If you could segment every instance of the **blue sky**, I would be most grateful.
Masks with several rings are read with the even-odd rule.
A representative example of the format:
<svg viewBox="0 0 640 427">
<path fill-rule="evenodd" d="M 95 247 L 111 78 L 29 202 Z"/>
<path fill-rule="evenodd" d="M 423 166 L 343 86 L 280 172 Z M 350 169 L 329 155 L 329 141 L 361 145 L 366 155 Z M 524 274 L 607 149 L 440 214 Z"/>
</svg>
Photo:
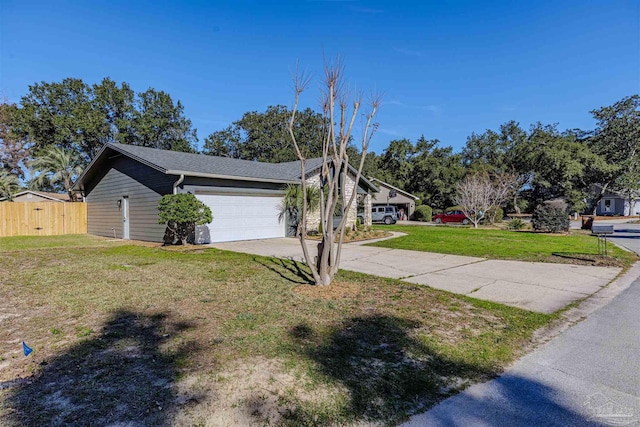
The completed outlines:
<svg viewBox="0 0 640 427">
<path fill-rule="evenodd" d="M 150 87 L 166 91 L 185 105 L 185 115 L 192 120 L 200 139 L 240 118 L 245 111 L 264 111 L 268 105 L 292 105 L 293 97 L 290 75 L 298 59 L 316 78 L 309 91 L 303 95 L 303 104 L 316 109 L 323 51 L 329 56 L 342 55 L 350 82 L 365 90 L 375 87 L 386 94 L 378 117 L 381 127 L 371 146 L 379 154 L 392 139 L 428 137 L 459 150 L 472 132 L 482 132 L 514 118 L 526 128 L 536 121 L 559 124 L 560 128 L 594 128 L 589 111 L 640 91 L 640 1 L 473 1 L 204 1 L 200 2 L 126 1 L 31 1 L 1 0 L 0 5 L 0 94 L 16 103 L 34 82 L 51 82 L 74 76 L 92 84 L 107 76 L 119 82 L 126 81 L 138 92 Z"/>
</svg>

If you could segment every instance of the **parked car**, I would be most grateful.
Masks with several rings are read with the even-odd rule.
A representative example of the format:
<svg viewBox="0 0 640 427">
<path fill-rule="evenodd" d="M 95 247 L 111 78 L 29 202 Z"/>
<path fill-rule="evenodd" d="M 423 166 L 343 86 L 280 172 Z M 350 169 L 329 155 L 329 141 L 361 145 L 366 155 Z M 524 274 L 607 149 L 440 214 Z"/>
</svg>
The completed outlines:
<svg viewBox="0 0 640 427">
<path fill-rule="evenodd" d="M 398 221 L 398 214 L 395 206 L 376 206 L 372 208 L 372 222 L 382 222 L 387 225 L 394 224 Z"/>
<path fill-rule="evenodd" d="M 466 216 L 461 210 L 453 210 L 433 215 L 432 220 L 437 224 L 453 222 L 460 222 L 465 225 L 470 223 L 470 220 Z"/>
</svg>

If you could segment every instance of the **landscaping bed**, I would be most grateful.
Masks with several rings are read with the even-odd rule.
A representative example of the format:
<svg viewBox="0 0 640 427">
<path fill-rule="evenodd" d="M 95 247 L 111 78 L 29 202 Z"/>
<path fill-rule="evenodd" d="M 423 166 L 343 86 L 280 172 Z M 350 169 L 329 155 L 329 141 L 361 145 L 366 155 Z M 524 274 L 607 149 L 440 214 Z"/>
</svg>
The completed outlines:
<svg viewBox="0 0 640 427">
<path fill-rule="evenodd" d="M 5 425 L 256 425 L 393 425 L 425 409 L 474 382 L 488 380 L 521 354 L 535 330 L 551 321 L 550 316 L 475 300 L 424 287 L 343 271 L 331 287 L 310 287 L 307 267 L 294 262 L 217 250 L 168 251 L 155 247 L 117 244 L 83 235 L 76 244 L 37 241 L 38 250 L 29 250 L 28 241 L 0 239 L 0 295 L 0 424 Z M 22 339 L 35 350 L 28 358 L 22 354 Z"/>
<path fill-rule="evenodd" d="M 369 229 L 356 230 L 346 229 L 344 237 L 343 242 L 346 243 L 369 240 L 382 238 L 391 236 L 393 234 L 388 231 L 383 229 L 375 228 L 367 228 Z M 306 237 L 310 240 L 321 240 L 322 237 L 321 234 L 311 234 Z M 335 242 L 339 241 L 339 236 L 336 236 Z"/>
</svg>

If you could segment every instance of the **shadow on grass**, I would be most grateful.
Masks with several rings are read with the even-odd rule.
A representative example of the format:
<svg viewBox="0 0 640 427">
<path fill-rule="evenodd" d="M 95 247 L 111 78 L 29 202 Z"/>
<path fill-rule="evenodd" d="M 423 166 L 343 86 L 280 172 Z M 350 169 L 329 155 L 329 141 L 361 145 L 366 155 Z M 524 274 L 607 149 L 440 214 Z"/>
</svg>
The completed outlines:
<svg viewBox="0 0 640 427">
<path fill-rule="evenodd" d="M 364 317 L 355 317 L 348 319 L 328 334 L 322 336 L 307 324 L 296 325 L 290 331 L 290 336 L 298 345 L 300 353 L 314 362 L 321 375 L 346 388 L 349 398 L 339 410 L 332 413 L 319 413 L 317 408 L 306 408 L 300 404 L 288 414 L 286 424 L 293 426 L 310 425 L 340 424 L 344 422 L 373 422 L 377 424 L 394 425 L 426 410 L 442 400 L 457 393 L 471 383 L 487 381 L 500 373 L 491 366 L 491 362 L 482 362 L 482 358 L 468 357 L 479 361 L 468 363 L 445 356 L 435 343 L 415 337 L 412 331 L 420 327 L 420 323 L 393 316 L 372 315 Z M 529 394 L 516 400 L 523 405 L 527 405 L 527 399 L 535 397 L 539 405 L 546 404 L 554 407 L 553 412 L 571 416 L 576 415 L 552 402 L 553 390 L 544 390 L 542 385 L 529 380 L 528 384 L 518 384 Z M 532 396 L 535 390 L 545 392 L 544 396 Z M 510 395 L 518 398 L 518 389 L 512 389 Z M 470 424 L 446 423 L 442 425 L 474 425 Z M 420 422 L 416 426 L 429 425 Z"/>
<path fill-rule="evenodd" d="M 290 282 L 297 284 L 315 284 L 313 277 L 309 271 L 306 264 L 292 259 L 287 260 L 276 258 L 270 258 L 268 259 L 262 257 L 252 259 L 257 263 L 276 273 L 282 278 Z"/>
<path fill-rule="evenodd" d="M 129 311 L 121 311 L 114 314 L 97 337 L 82 341 L 64 353 L 42 363 L 39 371 L 27 380 L 9 391 L 6 404 L 12 409 L 8 425 L 39 426 L 140 425 L 168 426 L 170 416 L 175 408 L 176 395 L 172 385 L 176 377 L 178 365 L 196 348 L 185 346 L 174 351 L 165 351 L 160 348 L 169 337 L 191 327 L 184 323 L 170 323 L 163 314 L 149 316 Z"/>
<path fill-rule="evenodd" d="M 396 422 L 421 411 L 449 395 L 459 386 L 459 378 L 487 379 L 494 376 L 495 372 L 472 365 L 453 361 L 441 356 L 438 351 L 411 335 L 411 330 L 420 327 L 419 323 L 392 316 L 371 315 L 366 317 L 355 317 L 345 321 L 326 336 L 320 337 L 307 323 L 294 326 L 290 331 L 290 335 L 304 356 L 314 361 L 321 374 L 347 388 L 350 397 L 348 403 L 341 410 L 340 416 L 352 421 Z M 305 425 L 311 419 L 317 420 L 318 415 L 301 407 L 290 413 L 289 425 Z M 326 419 L 330 423 L 334 420 Z"/>
</svg>

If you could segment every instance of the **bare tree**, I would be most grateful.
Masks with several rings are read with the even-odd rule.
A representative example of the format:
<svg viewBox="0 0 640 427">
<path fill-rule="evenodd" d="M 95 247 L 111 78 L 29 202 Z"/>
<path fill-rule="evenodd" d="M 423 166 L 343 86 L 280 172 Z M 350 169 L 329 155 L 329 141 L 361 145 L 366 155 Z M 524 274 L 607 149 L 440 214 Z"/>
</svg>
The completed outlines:
<svg viewBox="0 0 640 427">
<path fill-rule="evenodd" d="M 518 193 L 523 184 L 522 183 L 522 176 L 515 173 L 500 173 L 492 175 L 492 182 L 494 191 L 493 196 L 493 209 L 489 209 L 492 214 L 491 222 L 495 223 L 496 219 L 495 216 L 497 212 L 497 208 L 503 206 L 511 197 L 515 197 Z"/>
<path fill-rule="evenodd" d="M 458 193 L 454 199 L 456 204 L 460 205 L 463 212 L 476 228 L 480 222 L 489 212 L 502 205 L 511 195 L 513 191 L 517 191 L 517 185 L 518 181 L 517 176 L 510 174 L 497 174 L 492 178 L 488 173 L 484 172 L 467 176 L 463 182 L 458 185 Z"/>
<path fill-rule="evenodd" d="M 370 141 L 378 126 L 373 121 L 381 101 L 381 96 L 372 93 L 370 104 L 371 110 L 363 116 L 363 128 L 360 142 L 362 153 L 350 193 L 347 190 L 347 176 L 349 176 L 349 158 L 347 152 L 347 147 L 352 135 L 352 131 L 360 109 L 362 96 L 358 93 L 352 99 L 345 84 L 343 75 L 344 67 L 340 57 L 333 62 L 324 61 L 324 78 L 321 90 L 321 103 L 323 119 L 322 144 L 322 164 L 320 172 L 320 191 L 319 210 L 322 233 L 321 240 L 317 247 L 317 256 L 312 257 L 306 244 L 307 231 L 306 227 L 308 214 L 307 203 L 301 203 L 301 214 L 297 232 L 302 248 L 305 261 L 310 268 L 316 285 L 329 285 L 338 271 L 341 252 L 348 215 L 344 214 L 338 226 L 334 229 L 332 220 L 337 209 L 347 213 L 356 198 L 358 185 Z M 296 137 L 295 130 L 296 117 L 300 96 L 310 82 L 309 76 L 296 70 L 294 80 L 295 100 L 288 126 L 288 131 L 300 162 L 302 200 L 307 200 L 308 188 L 306 166 L 307 154 Z"/>
</svg>

